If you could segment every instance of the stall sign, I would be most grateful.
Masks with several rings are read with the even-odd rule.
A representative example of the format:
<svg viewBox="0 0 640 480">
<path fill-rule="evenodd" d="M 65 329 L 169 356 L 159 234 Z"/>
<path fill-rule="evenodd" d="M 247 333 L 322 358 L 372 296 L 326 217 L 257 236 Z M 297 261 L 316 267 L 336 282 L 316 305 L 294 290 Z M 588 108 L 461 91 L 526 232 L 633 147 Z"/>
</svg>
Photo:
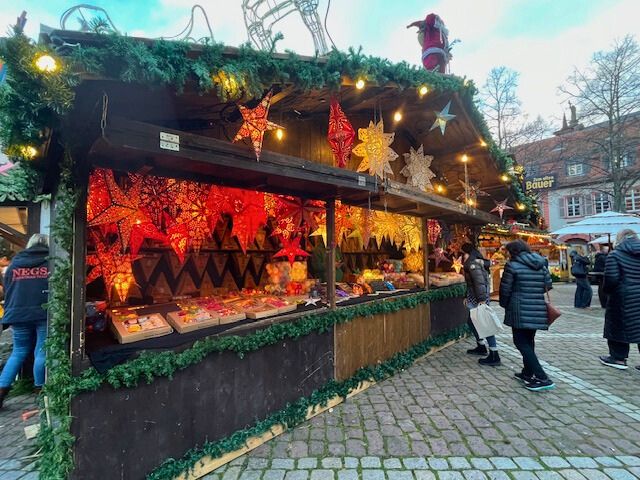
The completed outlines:
<svg viewBox="0 0 640 480">
<path fill-rule="evenodd" d="M 525 180 L 525 187 L 526 191 L 534 191 L 545 190 L 550 189 L 554 187 L 556 182 L 556 174 L 551 174 L 540 177 L 534 177 L 530 179 Z"/>
</svg>

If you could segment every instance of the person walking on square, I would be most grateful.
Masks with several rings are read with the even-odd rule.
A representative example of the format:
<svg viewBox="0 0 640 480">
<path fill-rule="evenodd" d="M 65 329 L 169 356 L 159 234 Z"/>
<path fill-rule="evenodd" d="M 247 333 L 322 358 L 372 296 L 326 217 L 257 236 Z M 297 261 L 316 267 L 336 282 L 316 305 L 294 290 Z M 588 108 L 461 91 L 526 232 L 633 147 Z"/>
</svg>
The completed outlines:
<svg viewBox="0 0 640 480">
<path fill-rule="evenodd" d="M 504 324 L 512 328 L 514 344 L 523 357 L 523 368 L 521 372 L 514 375 L 517 379 L 524 382 L 526 389 L 533 391 L 541 391 L 550 389 L 555 386 L 542 367 L 535 352 L 535 337 L 537 330 L 548 330 L 548 315 L 544 296 L 547 291 L 552 289 L 552 280 L 543 257 L 531 251 L 528 245 L 520 239 L 507 244 L 506 248 L 510 255 L 510 259 L 505 267 L 500 286 L 500 304 L 505 310 Z"/>
<path fill-rule="evenodd" d="M 47 312 L 42 306 L 47 302 L 48 290 L 48 235 L 36 234 L 31 237 L 27 244 L 27 248 L 15 256 L 7 269 L 4 280 L 5 292 L 5 310 L 2 323 L 11 326 L 13 333 L 13 349 L 0 375 L 0 409 L 24 361 L 35 346 L 34 357 L 34 382 L 37 389 L 41 388 L 45 380 L 45 353 L 44 346 L 47 328 Z"/>
<path fill-rule="evenodd" d="M 586 257 L 579 255 L 577 251 L 573 250 L 570 254 L 572 261 L 571 273 L 576 279 L 576 290 L 574 300 L 574 308 L 590 308 L 592 297 L 592 289 L 587 277 L 590 260 Z"/>
<path fill-rule="evenodd" d="M 627 369 L 627 361 L 631 343 L 637 344 L 640 352 L 640 240 L 634 231 L 626 229 L 618 233 L 616 241 L 616 247 L 608 256 L 606 261 L 603 290 L 608 297 L 605 315 L 604 337 L 608 341 L 609 355 L 600 357 L 601 364 L 619 369 Z M 640 366 L 635 367 L 640 371 Z"/>
<path fill-rule="evenodd" d="M 593 273 L 597 273 L 598 283 L 598 298 L 602 308 L 606 308 L 606 295 L 603 290 L 604 278 L 604 273 L 606 260 L 608 253 L 608 246 L 601 246 L 599 251 L 595 255 Z"/>
<path fill-rule="evenodd" d="M 466 243 L 461 248 L 464 255 L 464 260 L 463 267 L 465 280 L 467 284 L 467 292 L 466 305 L 469 310 L 475 308 L 482 303 L 490 303 L 490 280 L 489 271 L 490 261 L 485 259 L 479 251 L 470 243 Z M 491 336 L 484 339 L 480 338 L 469 316 L 467 322 L 471 329 L 476 339 L 477 347 L 473 349 L 467 350 L 467 354 L 482 355 L 487 355 L 487 357 L 479 359 L 479 364 L 483 365 L 494 366 L 500 365 L 501 362 L 495 336 Z M 488 352 L 485 342 L 488 344 Z"/>
</svg>

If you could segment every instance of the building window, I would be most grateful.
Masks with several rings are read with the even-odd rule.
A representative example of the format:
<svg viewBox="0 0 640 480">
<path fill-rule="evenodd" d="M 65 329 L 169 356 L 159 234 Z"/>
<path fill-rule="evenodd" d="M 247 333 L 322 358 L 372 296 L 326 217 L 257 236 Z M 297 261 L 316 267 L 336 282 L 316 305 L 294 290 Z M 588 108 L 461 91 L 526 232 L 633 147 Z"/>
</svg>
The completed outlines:
<svg viewBox="0 0 640 480">
<path fill-rule="evenodd" d="M 566 198 L 567 217 L 577 217 L 582 216 L 582 197 L 578 196 L 571 196 Z"/>
<path fill-rule="evenodd" d="M 583 163 L 578 161 L 574 161 L 567 164 L 567 175 L 570 176 L 581 176 L 585 174 L 585 168 Z"/>
<path fill-rule="evenodd" d="M 593 199 L 594 205 L 594 209 L 596 214 L 606 212 L 611 209 L 611 205 L 609 195 L 605 193 L 596 193 Z"/>
<path fill-rule="evenodd" d="M 625 197 L 626 211 L 636 211 L 640 210 L 640 190 L 636 189 L 632 189 L 627 192 Z"/>
<path fill-rule="evenodd" d="M 621 168 L 626 168 L 631 166 L 634 165 L 635 161 L 635 156 L 634 152 L 627 152 L 622 155 L 622 156 L 620 164 Z"/>
<path fill-rule="evenodd" d="M 530 165 L 532 164 L 525 166 L 525 176 L 529 178 L 535 177 L 539 175 L 540 171 L 540 166 L 538 165 Z"/>
</svg>

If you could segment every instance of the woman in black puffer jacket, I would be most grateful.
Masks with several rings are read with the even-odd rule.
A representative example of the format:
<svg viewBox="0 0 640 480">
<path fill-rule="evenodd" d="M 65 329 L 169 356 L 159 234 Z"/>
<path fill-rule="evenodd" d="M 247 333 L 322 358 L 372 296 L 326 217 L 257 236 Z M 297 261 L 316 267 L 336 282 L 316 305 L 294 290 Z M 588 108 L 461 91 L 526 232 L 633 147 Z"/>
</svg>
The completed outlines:
<svg viewBox="0 0 640 480">
<path fill-rule="evenodd" d="M 601 362 L 605 365 L 620 369 L 626 369 L 629 352 L 631 343 L 637 343 L 640 348 L 640 241 L 634 231 L 626 229 L 618 233 L 615 250 L 607 256 L 606 263 L 603 289 L 608 296 L 605 318 L 604 336 L 608 341 L 610 355 L 606 357 L 600 357 Z M 640 370 L 640 366 L 635 367 Z"/>
<path fill-rule="evenodd" d="M 512 327 L 514 343 L 522 355 L 524 367 L 521 373 L 515 374 L 516 378 L 524 382 L 527 389 L 534 391 L 546 390 L 554 387 L 554 383 L 549 379 L 540 364 L 535 352 L 535 335 L 537 330 L 548 330 L 548 315 L 544 296 L 546 290 L 550 290 L 552 286 L 551 276 L 547 268 L 545 259 L 541 256 L 531 252 L 529 246 L 521 240 L 517 240 L 505 245 L 511 257 L 505 268 L 500 285 L 500 304 L 505 310 L 505 325 Z"/>
</svg>

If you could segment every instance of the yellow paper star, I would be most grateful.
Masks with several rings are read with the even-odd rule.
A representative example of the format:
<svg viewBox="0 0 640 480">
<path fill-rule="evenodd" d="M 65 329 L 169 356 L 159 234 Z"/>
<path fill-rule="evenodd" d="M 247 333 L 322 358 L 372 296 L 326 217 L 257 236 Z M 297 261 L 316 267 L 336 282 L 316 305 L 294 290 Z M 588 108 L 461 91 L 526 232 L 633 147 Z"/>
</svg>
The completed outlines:
<svg viewBox="0 0 640 480">
<path fill-rule="evenodd" d="M 433 187 L 430 180 L 436 176 L 431 170 L 430 167 L 434 157 L 429 155 L 424 155 L 423 146 L 422 144 L 417 151 L 410 147 L 410 153 L 404 153 L 406 166 L 401 170 L 401 174 L 407 177 L 409 184 L 423 191 L 432 191 Z"/>
<path fill-rule="evenodd" d="M 384 180 L 386 174 L 393 175 L 393 171 L 389 163 L 397 159 L 398 155 L 394 150 L 389 147 L 394 140 L 394 133 L 384 133 L 384 125 L 382 120 L 376 124 L 370 122 L 368 127 L 358 129 L 358 138 L 362 142 L 353 149 L 353 153 L 364 158 L 356 170 L 360 172 L 368 171 L 370 175 L 376 175 Z"/>
<path fill-rule="evenodd" d="M 372 228 L 372 236 L 376 239 L 378 246 L 380 246 L 384 238 L 388 238 L 393 244 L 397 245 L 402 242 L 403 237 L 401 232 L 402 228 L 402 217 L 399 215 L 395 215 L 391 213 L 376 211 L 374 217 Z"/>
<path fill-rule="evenodd" d="M 401 232 L 404 243 L 404 247 L 409 251 L 413 250 L 417 251 L 422 245 L 421 227 L 420 221 L 417 217 L 405 216 L 399 216 L 402 222 Z"/>
<path fill-rule="evenodd" d="M 462 256 L 458 256 L 460 257 L 455 257 L 453 258 L 452 269 L 454 269 L 458 275 L 463 268 Z"/>
</svg>

